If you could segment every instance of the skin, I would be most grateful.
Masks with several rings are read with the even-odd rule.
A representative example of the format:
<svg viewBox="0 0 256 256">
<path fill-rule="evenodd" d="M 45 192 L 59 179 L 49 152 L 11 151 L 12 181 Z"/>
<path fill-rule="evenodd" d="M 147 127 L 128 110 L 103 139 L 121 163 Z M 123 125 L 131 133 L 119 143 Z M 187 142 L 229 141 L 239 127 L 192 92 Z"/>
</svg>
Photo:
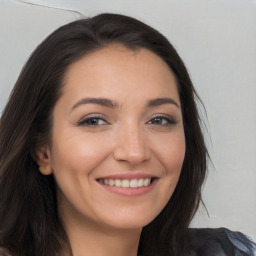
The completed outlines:
<svg viewBox="0 0 256 256">
<path fill-rule="evenodd" d="M 54 108 L 51 146 L 45 145 L 38 150 L 38 162 L 41 172 L 46 175 L 53 174 L 57 183 L 58 204 L 60 215 L 70 241 L 73 256 L 98 255 L 116 255 L 133 256 L 137 255 L 137 249 L 142 228 L 153 220 L 162 210 L 170 198 L 177 184 L 185 155 L 185 141 L 180 101 L 174 74 L 162 59 L 147 49 L 130 50 L 120 44 L 114 44 L 105 48 L 87 55 L 71 65 L 66 73 L 63 93 Z M 97 181 L 100 178 L 121 174 L 130 175 L 150 175 L 156 177 L 153 188 L 149 191 L 140 195 L 122 195 L 108 190 Z M 104 98 L 112 101 L 114 106 L 104 106 L 95 103 L 81 102 L 81 99 L 96 98 Z M 148 106 L 148 102 L 158 98 L 170 98 L 172 102 L 165 103 Z"/>
</svg>

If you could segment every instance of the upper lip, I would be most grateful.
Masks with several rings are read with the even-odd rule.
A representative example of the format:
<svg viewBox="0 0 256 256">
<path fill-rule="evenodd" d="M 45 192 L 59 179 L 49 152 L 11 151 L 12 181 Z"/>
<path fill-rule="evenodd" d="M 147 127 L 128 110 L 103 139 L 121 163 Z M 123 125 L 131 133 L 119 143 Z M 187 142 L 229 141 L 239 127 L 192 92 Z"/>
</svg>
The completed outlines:
<svg viewBox="0 0 256 256">
<path fill-rule="evenodd" d="M 123 173 L 121 174 L 116 174 L 104 176 L 97 178 L 100 179 L 129 179 L 129 180 L 133 179 L 150 178 L 156 178 L 158 177 L 154 174 L 142 173 Z"/>
</svg>

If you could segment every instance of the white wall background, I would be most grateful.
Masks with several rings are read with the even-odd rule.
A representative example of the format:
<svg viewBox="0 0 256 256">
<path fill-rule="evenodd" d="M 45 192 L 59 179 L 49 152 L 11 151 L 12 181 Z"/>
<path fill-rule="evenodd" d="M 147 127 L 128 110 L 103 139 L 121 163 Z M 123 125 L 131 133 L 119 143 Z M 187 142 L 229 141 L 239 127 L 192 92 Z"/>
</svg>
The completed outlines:
<svg viewBox="0 0 256 256">
<path fill-rule="evenodd" d="M 86 16 L 92 16 L 102 12 L 112 12 L 130 15 L 151 25 L 165 34 L 176 48 L 185 62 L 190 73 L 195 86 L 204 102 L 208 116 L 206 122 L 209 132 L 206 136 L 214 168 L 210 165 L 208 178 L 204 188 L 203 195 L 210 216 L 209 218 L 203 208 L 199 210 L 191 225 L 197 227 L 218 227 L 222 226 L 241 231 L 256 239 L 256 72 L 256 2 L 252 0 L 134 0 L 127 1 L 115 0 L 48 0 L 0 0 L 0 111 L 2 111 L 12 88 L 22 67 L 29 55 L 39 42 L 43 40 L 47 35 L 61 25 L 82 17 L 82 13 Z"/>
</svg>

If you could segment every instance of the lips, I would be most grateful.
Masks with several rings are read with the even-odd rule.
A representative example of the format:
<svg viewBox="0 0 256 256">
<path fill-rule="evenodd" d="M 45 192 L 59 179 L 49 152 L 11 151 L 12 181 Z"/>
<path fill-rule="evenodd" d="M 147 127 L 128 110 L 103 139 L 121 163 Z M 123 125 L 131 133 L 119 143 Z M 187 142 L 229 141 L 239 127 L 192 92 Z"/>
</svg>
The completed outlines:
<svg viewBox="0 0 256 256">
<path fill-rule="evenodd" d="M 125 174 L 113 175 L 99 178 L 96 180 L 98 183 L 100 185 L 105 189 L 114 193 L 125 196 L 139 196 L 147 193 L 151 191 L 155 186 L 159 178 L 150 174 L 128 173 L 123 173 Z"/>
</svg>

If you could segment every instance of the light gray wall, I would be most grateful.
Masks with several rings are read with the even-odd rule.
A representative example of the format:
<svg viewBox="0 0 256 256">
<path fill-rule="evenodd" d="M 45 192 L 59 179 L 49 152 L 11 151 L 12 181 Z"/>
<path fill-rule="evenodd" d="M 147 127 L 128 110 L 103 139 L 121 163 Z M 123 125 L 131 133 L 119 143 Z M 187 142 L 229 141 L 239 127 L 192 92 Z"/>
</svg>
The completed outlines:
<svg viewBox="0 0 256 256">
<path fill-rule="evenodd" d="M 224 226 L 234 230 L 239 230 L 256 239 L 256 109 L 256 2 L 252 0 L 139 0 L 122 1 L 118 0 L 80 0 L 72 1 L 42 0 L 20 1 L 0 0 L 0 110 L 2 111 L 13 85 L 24 63 L 33 49 L 43 38 L 57 27 L 70 21 L 83 17 L 78 12 L 82 13 L 86 16 L 91 16 L 103 12 L 113 12 L 125 14 L 138 18 L 159 30 L 168 37 L 180 54 L 187 66 L 196 88 L 204 103 L 207 110 L 208 120 L 204 116 L 209 132 L 206 137 L 214 168 L 210 165 L 208 179 L 203 190 L 203 197 L 210 216 L 201 208 L 192 222 L 192 226 L 201 227 L 217 227 Z M 49 7 L 39 6 L 33 4 L 46 5 Z M 79 12 L 63 10 L 71 9 Z"/>
</svg>

